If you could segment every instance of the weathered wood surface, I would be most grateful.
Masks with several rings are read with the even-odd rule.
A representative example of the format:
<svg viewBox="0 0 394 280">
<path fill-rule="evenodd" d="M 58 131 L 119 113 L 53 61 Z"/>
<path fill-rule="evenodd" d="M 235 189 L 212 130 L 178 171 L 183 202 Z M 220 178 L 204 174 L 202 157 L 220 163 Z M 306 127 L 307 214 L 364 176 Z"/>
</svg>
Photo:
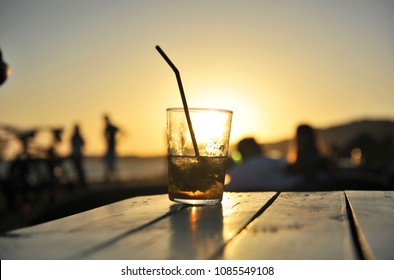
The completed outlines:
<svg viewBox="0 0 394 280">
<path fill-rule="evenodd" d="M 169 201 L 167 195 L 137 197 L 125 200 L 44 224 L 13 231 L 0 235 L 0 259 L 7 259 L 358 259 L 369 255 L 360 253 L 360 249 L 379 259 L 394 259 L 394 223 L 392 218 L 394 214 L 393 192 L 365 191 L 334 191 L 336 192 L 296 193 L 291 192 L 283 193 L 266 192 L 256 193 L 226 193 L 221 206 L 195 207 L 178 204 Z"/>
<path fill-rule="evenodd" d="M 228 244 L 223 252 L 222 258 L 227 259 L 352 259 L 356 257 L 352 243 L 350 229 L 347 223 L 346 207 L 345 198 L 343 192 L 326 192 L 322 193 L 281 193 L 277 200 L 237 237 Z"/>
<path fill-rule="evenodd" d="M 137 197 L 111 204 L 94 209 L 61 219 L 35 226 L 13 231 L 0 236 L 0 259 L 60 259 L 71 258 L 79 252 L 89 250 L 105 240 L 112 239 L 137 229 L 171 211 L 177 211 L 181 205 L 175 205 L 164 195 L 157 196 Z"/>
<path fill-rule="evenodd" d="M 241 193 L 235 194 L 226 193 L 222 205 L 209 207 L 203 206 L 188 207 L 154 224 L 142 231 L 133 233 L 114 244 L 85 257 L 91 259 L 204 259 L 211 258 L 224 246 L 226 242 L 237 234 L 248 224 L 253 217 L 267 201 L 273 197 L 276 193 Z"/>
<path fill-rule="evenodd" d="M 192 248 L 188 249 L 192 240 L 192 234 L 200 236 L 209 236 L 203 238 L 203 243 L 212 242 L 212 238 L 217 239 L 226 239 L 236 234 L 247 221 L 259 210 L 266 200 L 272 197 L 275 193 L 253 194 L 242 193 L 244 194 L 226 194 L 221 206 L 211 207 L 189 207 L 171 202 L 166 195 L 139 197 L 132 198 L 58 220 L 27 228 L 10 232 L 0 236 L 0 259 L 75 259 L 90 258 L 115 259 L 123 258 L 148 259 L 159 255 L 163 258 L 186 258 L 189 252 L 190 258 L 197 257 L 203 253 L 194 253 Z M 209 252 L 213 253 L 223 244 L 219 242 L 213 242 L 214 247 L 210 247 Z M 135 243 L 130 247 L 123 247 L 123 243 L 129 243 L 129 238 Z M 167 245 L 168 250 L 158 253 L 159 248 L 162 248 Z M 173 244 L 174 238 L 181 238 L 179 243 Z M 248 201 L 252 201 L 256 207 L 250 207 Z M 179 215 L 173 214 L 177 212 L 183 213 Z M 167 235 L 167 240 L 162 237 Z M 149 240 L 144 244 L 144 239 Z M 174 255 L 175 251 L 179 256 Z"/>
<path fill-rule="evenodd" d="M 366 244 L 361 244 L 367 248 L 365 248 L 368 257 L 379 259 L 394 259 L 394 191 L 376 191 L 372 192 L 368 191 L 345 191 L 356 218 L 356 223 L 360 236 L 362 242 L 366 242 Z"/>
</svg>

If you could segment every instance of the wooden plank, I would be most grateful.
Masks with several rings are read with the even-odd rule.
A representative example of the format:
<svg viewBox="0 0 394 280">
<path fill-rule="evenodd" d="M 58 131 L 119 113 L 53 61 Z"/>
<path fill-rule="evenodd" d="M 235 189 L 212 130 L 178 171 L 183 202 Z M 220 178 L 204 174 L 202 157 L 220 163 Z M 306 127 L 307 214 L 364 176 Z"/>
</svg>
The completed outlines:
<svg viewBox="0 0 394 280">
<path fill-rule="evenodd" d="M 206 259 L 211 257 L 221 250 L 225 243 L 241 231 L 259 209 L 276 194 L 274 193 L 225 193 L 222 205 L 216 206 L 199 206 L 189 207 L 138 232 L 136 232 L 114 244 L 85 257 L 89 259 Z"/>
<path fill-rule="evenodd" d="M 96 245 L 117 237 L 137 229 L 171 211 L 176 211 L 180 206 L 170 201 L 167 195 L 154 195 L 156 196 L 135 197 L 84 212 L 71 216 L 43 224 L 9 232 L 0 236 L 0 259 L 62 259 L 72 257 L 80 252 L 93 249 Z"/>
<path fill-rule="evenodd" d="M 281 193 L 277 200 L 250 225 L 226 246 L 221 257 L 225 259 L 352 259 L 357 257 L 355 249 L 352 242 L 350 230 L 347 219 L 345 198 L 343 192 L 294 193 Z"/>
<path fill-rule="evenodd" d="M 365 238 L 367 244 L 361 244 L 364 246 L 369 246 L 365 250 L 371 250 L 374 258 L 379 259 L 394 259 L 394 191 L 346 191 L 346 193 L 356 218 L 356 224 L 361 230 L 361 238 Z M 361 242 L 365 242 L 362 239 Z"/>
</svg>

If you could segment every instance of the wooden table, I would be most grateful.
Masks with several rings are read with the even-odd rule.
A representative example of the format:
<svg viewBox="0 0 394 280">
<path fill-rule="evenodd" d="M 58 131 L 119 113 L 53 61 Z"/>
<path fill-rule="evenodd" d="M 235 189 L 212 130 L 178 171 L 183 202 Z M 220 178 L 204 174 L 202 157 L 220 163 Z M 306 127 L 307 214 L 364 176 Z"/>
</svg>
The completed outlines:
<svg viewBox="0 0 394 280">
<path fill-rule="evenodd" d="M 164 195 L 135 197 L 71 216 L 39 225 L 8 232 L 0 236 L 0 256 L 2 260 L 13 259 L 308 259 L 394 259 L 394 191 L 334 191 L 332 192 L 287 192 L 225 193 L 222 204 L 217 206 L 195 207 L 173 203 Z"/>
</svg>

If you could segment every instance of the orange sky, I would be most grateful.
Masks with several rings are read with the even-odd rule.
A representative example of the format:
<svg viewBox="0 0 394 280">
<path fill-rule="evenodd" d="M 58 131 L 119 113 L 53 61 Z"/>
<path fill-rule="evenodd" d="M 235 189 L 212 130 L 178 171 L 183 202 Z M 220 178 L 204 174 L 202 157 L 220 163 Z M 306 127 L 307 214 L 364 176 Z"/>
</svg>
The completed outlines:
<svg viewBox="0 0 394 280">
<path fill-rule="evenodd" d="M 126 133 L 120 139 L 119 150 L 121 154 L 153 155 L 166 153 L 165 132 L 165 108 L 182 106 L 174 73 L 154 48 L 158 43 L 179 68 L 190 107 L 215 107 L 234 110 L 231 139 L 234 143 L 244 136 L 255 136 L 260 142 L 273 141 L 292 136 L 296 125 L 301 122 L 308 122 L 316 126 L 324 126 L 360 118 L 394 118 L 394 17 L 394 2 L 390 1 L 96 1 L 27 1 L 23 4 L 0 0 L 0 44 L 5 61 L 12 67 L 12 75 L 0 89 L 0 122 L 25 127 L 40 125 L 61 126 L 65 128 L 63 152 L 67 152 L 70 132 L 74 123 L 79 122 L 87 143 L 86 153 L 99 155 L 104 152 L 102 115 L 107 112 Z"/>
</svg>

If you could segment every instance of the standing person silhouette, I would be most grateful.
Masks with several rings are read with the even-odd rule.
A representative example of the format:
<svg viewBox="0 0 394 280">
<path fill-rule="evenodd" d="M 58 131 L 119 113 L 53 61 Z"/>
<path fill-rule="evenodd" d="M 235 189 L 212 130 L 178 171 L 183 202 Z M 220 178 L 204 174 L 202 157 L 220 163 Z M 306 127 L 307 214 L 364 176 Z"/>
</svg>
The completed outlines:
<svg viewBox="0 0 394 280">
<path fill-rule="evenodd" d="M 104 116 L 105 125 L 104 134 L 106 142 L 107 149 L 104 157 L 105 167 L 105 181 L 112 181 L 116 179 L 115 173 L 116 169 L 116 161 L 117 157 L 116 150 L 116 137 L 119 131 L 119 128 L 112 123 L 108 115 Z"/>
<path fill-rule="evenodd" d="M 53 128 L 51 129 L 52 137 L 52 143 L 50 147 L 48 148 L 47 153 L 47 157 L 49 164 L 51 175 L 53 182 L 54 185 L 59 185 L 60 183 L 60 178 L 63 174 L 64 168 L 63 170 L 62 163 L 62 158 L 59 153 L 59 146 L 61 145 L 63 133 L 63 129 L 61 128 Z"/>
<path fill-rule="evenodd" d="M 83 148 L 85 144 L 85 142 L 80 132 L 80 126 L 77 124 L 74 125 L 74 130 L 71 139 L 71 145 L 72 149 L 70 157 L 78 178 L 78 183 L 82 186 L 86 186 L 86 179 L 83 164 Z"/>
</svg>

